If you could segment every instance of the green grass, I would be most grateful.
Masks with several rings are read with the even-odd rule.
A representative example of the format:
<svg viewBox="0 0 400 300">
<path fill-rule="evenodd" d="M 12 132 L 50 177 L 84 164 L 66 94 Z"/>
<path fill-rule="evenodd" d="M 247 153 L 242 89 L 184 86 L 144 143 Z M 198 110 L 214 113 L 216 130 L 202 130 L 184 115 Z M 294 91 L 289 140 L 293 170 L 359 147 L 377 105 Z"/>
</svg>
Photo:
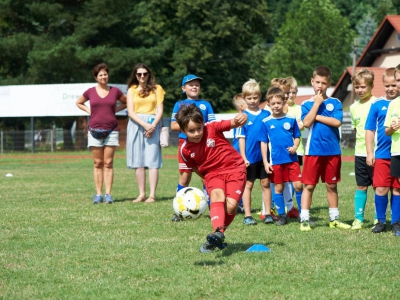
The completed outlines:
<svg viewBox="0 0 400 300">
<path fill-rule="evenodd" d="M 238 215 L 227 232 L 228 249 L 211 254 L 199 254 L 198 249 L 211 229 L 210 219 L 206 216 L 191 222 L 171 223 L 172 199 L 178 178 L 177 161 L 172 158 L 164 159 L 157 196 L 159 201 L 153 204 L 131 203 L 138 193 L 133 170 L 126 170 L 124 152 L 118 151 L 116 155 L 113 195 L 116 200 L 112 205 L 92 205 L 90 197 L 94 192 L 92 176 L 92 158 L 84 158 L 89 152 L 23 155 L 2 155 L 0 159 L 0 242 L 0 299 L 265 299 L 397 299 L 400 289 L 397 285 L 400 279 L 397 263 L 400 258 L 400 239 L 393 236 L 391 232 L 380 234 L 371 234 L 373 215 L 373 194 L 369 192 L 366 210 L 367 228 L 356 232 L 328 228 L 328 212 L 323 185 L 319 185 L 315 193 L 311 213 L 319 225 L 309 233 L 300 232 L 298 223 L 293 220 L 286 227 L 260 224 L 246 228 L 242 223 L 243 215 Z M 353 197 L 355 182 L 352 163 L 342 163 L 342 181 L 339 185 L 341 219 L 350 223 L 353 219 Z M 271 248 L 271 253 L 245 253 L 246 249 L 257 242 Z M 254 193 L 253 208 L 261 209 L 260 189 L 257 183 Z M 164 155 L 176 155 L 176 148 L 166 148 Z M 195 175 L 191 185 L 200 187 L 200 182 Z M 6 178 L 5 173 L 13 173 L 13 178 Z"/>
</svg>

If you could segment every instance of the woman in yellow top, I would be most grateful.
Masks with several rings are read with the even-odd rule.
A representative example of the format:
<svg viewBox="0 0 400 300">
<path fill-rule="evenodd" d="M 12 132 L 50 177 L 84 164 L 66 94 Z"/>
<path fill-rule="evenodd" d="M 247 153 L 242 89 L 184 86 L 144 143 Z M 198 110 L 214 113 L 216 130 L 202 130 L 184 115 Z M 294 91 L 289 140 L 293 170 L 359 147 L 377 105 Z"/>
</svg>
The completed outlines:
<svg viewBox="0 0 400 300">
<path fill-rule="evenodd" d="M 132 202 L 143 202 L 150 203 L 156 201 L 156 191 L 159 175 L 158 170 L 162 164 L 162 159 L 160 143 L 160 134 L 161 122 L 163 114 L 163 103 L 165 92 L 161 86 L 157 85 L 149 67 L 142 63 L 136 64 L 128 81 L 127 104 L 129 120 L 127 130 L 126 150 L 127 160 L 127 167 L 131 169 L 135 169 L 137 182 L 139 191 L 139 196 Z M 146 200 L 146 168 L 149 169 L 149 178 L 150 194 Z"/>
</svg>

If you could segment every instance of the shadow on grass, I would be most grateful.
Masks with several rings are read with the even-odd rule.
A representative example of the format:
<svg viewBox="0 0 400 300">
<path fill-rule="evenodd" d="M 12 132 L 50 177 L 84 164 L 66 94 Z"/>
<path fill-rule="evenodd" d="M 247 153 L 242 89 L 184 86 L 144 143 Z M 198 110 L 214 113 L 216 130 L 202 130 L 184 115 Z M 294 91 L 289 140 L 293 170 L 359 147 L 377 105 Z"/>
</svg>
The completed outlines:
<svg viewBox="0 0 400 300">
<path fill-rule="evenodd" d="M 206 261 L 195 261 L 194 264 L 196 266 L 208 267 L 209 266 L 216 266 L 225 264 L 222 260 L 216 261 L 208 260 L 204 260 Z M 201 254 L 204 255 L 208 255 L 206 254 Z"/>
<path fill-rule="evenodd" d="M 168 196 L 164 197 L 157 197 L 156 202 L 165 201 L 172 201 L 173 197 L 173 196 L 170 197 Z M 121 202 L 132 201 L 136 199 L 136 197 L 132 197 L 134 198 L 128 198 L 114 199 L 114 202 Z"/>
</svg>

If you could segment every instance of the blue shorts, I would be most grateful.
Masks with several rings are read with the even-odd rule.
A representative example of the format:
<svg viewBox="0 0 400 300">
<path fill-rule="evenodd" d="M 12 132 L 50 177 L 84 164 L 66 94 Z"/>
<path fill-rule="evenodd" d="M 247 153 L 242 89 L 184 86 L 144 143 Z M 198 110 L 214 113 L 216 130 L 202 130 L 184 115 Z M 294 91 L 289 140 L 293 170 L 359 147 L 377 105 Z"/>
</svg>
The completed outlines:
<svg viewBox="0 0 400 300">
<path fill-rule="evenodd" d="M 101 139 L 95 139 L 88 131 L 88 147 L 95 147 L 114 146 L 119 146 L 119 131 L 112 131 L 108 136 L 107 138 L 103 140 Z"/>
</svg>

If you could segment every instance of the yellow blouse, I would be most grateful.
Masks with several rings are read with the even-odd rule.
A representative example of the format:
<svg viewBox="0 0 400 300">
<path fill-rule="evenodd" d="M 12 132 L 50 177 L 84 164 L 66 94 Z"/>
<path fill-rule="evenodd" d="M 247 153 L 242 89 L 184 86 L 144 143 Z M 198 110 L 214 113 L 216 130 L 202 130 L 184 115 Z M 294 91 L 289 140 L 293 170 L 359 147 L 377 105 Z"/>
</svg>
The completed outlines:
<svg viewBox="0 0 400 300">
<path fill-rule="evenodd" d="M 161 86 L 160 85 L 156 85 L 156 92 L 151 92 L 148 96 L 144 98 L 140 97 L 140 91 L 138 90 L 136 85 L 135 85 L 131 87 L 131 90 L 134 107 L 134 113 L 143 114 L 155 114 L 156 112 L 156 107 L 164 101 L 164 98 L 165 92 Z"/>
</svg>

